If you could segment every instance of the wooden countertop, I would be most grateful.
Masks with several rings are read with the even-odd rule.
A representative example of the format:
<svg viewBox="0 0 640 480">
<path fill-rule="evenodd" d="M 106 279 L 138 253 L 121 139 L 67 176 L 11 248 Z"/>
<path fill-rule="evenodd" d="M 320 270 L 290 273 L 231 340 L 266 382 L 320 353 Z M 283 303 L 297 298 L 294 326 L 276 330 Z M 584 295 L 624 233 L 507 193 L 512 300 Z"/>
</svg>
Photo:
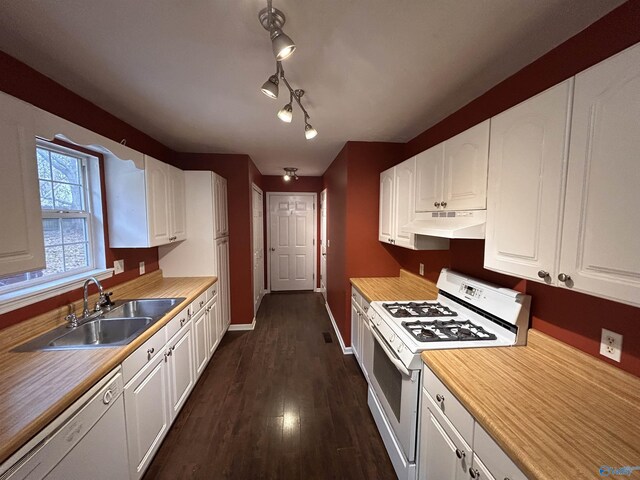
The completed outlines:
<svg viewBox="0 0 640 480">
<path fill-rule="evenodd" d="M 546 480 L 600 478 L 599 470 L 601 466 L 619 467 L 640 465 L 640 379 L 535 330 L 529 330 L 528 346 L 522 347 L 434 350 L 422 352 L 422 359 L 458 398 L 485 429 L 529 478 Z M 635 471 L 629 478 L 640 478 L 640 471 Z"/>
<path fill-rule="evenodd" d="M 60 414 L 85 392 L 106 374 L 118 365 L 132 352 L 161 328 L 178 313 L 216 281 L 217 277 L 163 278 L 159 270 L 112 288 L 114 300 L 130 298 L 181 297 L 187 298 L 131 343 L 125 346 L 81 350 L 14 352 L 9 350 L 22 343 L 64 323 L 64 317 L 68 312 L 66 308 L 60 308 L 0 331 L 0 464 L 32 437 Z M 98 295 L 93 295 L 92 305 Z M 76 302 L 78 309 L 82 302 Z"/>
<path fill-rule="evenodd" d="M 437 298 L 438 290 L 436 285 L 424 278 L 402 269 L 399 277 L 350 278 L 351 284 L 357 288 L 369 302 L 374 301 L 391 301 L 414 300 L 431 300 Z"/>
</svg>

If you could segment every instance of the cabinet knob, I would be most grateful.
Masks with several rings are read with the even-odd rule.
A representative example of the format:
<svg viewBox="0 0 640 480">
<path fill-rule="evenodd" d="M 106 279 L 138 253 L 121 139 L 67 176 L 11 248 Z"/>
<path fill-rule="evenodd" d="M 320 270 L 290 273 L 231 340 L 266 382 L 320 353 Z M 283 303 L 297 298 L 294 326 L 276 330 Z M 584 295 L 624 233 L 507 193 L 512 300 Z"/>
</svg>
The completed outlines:
<svg viewBox="0 0 640 480">
<path fill-rule="evenodd" d="M 558 280 L 562 282 L 567 282 L 571 280 L 571 277 L 568 275 L 564 273 L 560 273 L 558 276 Z"/>
<path fill-rule="evenodd" d="M 456 454 L 457 458 L 462 459 L 466 457 L 466 452 L 459 450 L 461 449 L 456 448 Z"/>
<path fill-rule="evenodd" d="M 549 273 L 549 272 L 543 270 L 539 270 L 537 274 L 539 278 L 544 279 L 550 276 Z"/>
<path fill-rule="evenodd" d="M 153 354 L 155 351 L 156 350 L 152 347 L 147 350 L 148 359 L 150 359 Z"/>
<path fill-rule="evenodd" d="M 186 318 L 184 318 L 180 320 L 180 325 L 181 327 L 184 326 L 185 322 L 186 324 Z"/>
<path fill-rule="evenodd" d="M 446 208 L 447 204 L 447 202 L 443 201 L 442 200 L 441 205 L 443 208 Z"/>
<path fill-rule="evenodd" d="M 469 468 L 469 473 L 471 477 L 471 478 L 476 479 L 480 478 L 480 474 L 478 470 L 477 469 Z"/>
<path fill-rule="evenodd" d="M 437 394 L 436 396 L 436 400 L 439 402 L 443 402 L 444 400 L 444 396 L 441 394 Z"/>
<path fill-rule="evenodd" d="M 434 202 L 434 206 L 437 208 L 440 207 L 440 202 Z"/>
</svg>

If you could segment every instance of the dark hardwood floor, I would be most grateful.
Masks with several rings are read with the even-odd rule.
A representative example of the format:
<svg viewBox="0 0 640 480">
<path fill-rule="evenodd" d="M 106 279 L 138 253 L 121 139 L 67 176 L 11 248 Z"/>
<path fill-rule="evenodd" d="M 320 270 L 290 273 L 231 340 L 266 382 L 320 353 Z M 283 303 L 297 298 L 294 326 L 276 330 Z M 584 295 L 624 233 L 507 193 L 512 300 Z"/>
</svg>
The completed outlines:
<svg viewBox="0 0 640 480">
<path fill-rule="evenodd" d="M 367 405 L 367 386 L 354 357 L 342 353 L 325 310 L 322 295 L 314 293 L 269 294 L 263 299 L 254 331 L 227 333 L 164 441 L 144 478 L 151 479 L 396 479 L 394 471 Z M 324 332 L 330 332 L 332 343 L 325 343 Z"/>
</svg>

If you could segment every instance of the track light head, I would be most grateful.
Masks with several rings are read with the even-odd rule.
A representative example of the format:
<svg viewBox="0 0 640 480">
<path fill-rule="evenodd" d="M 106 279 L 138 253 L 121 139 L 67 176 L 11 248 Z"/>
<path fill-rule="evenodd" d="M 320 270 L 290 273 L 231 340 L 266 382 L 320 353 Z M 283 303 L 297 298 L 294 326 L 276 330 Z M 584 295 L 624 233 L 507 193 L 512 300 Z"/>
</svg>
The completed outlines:
<svg viewBox="0 0 640 480">
<path fill-rule="evenodd" d="M 291 123 L 292 119 L 292 107 L 291 102 L 280 109 L 277 115 L 279 119 L 286 123 Z"/>
<path fill-rule="evenodd" d="M 260 90 L 267 96 L 274 99 L 278 97 L 278 85 L 279 81 L 277 75 L 272 75 L 263 85 Z"/>
<path fill-rule="evenodd" d="M 283 178 L 284 180 L 288 182 L 288 180 L 289 182 L 291 178 L 289 174 L 285 174 Z"/>
<path fill-rule="evenodd" d="M 307 140 L 310 140 L 317 136 L 317 132 L 315 128 L 313 127 L 308 123 L 306 123 L 305 126 L 305 136 Z"/>
<path fill-rule="evenodd" d="M 270 35 L 272 43 L 272 47 L 274 55 L 277 61 L 281 61 L 286 59 L 294 52 L 296 48 L 295 44 L 290 37 L 285 34 L 280 28 L 274 28 L 270 31 Z"/>
</svg>

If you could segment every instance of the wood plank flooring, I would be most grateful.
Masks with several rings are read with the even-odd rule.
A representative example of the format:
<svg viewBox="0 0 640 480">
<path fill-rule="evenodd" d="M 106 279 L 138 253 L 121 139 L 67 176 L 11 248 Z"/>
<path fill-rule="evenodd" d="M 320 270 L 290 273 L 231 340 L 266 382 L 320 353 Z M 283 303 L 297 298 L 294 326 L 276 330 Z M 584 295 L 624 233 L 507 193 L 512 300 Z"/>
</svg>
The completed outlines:
<svg viewBox="0 0 640 480">
<path fill-rule="evenodd" d="M 396 479 L 394 471 L 367 405 L 367 385 L 354 357 L 342 354 L 320 295 L 315 293 L 266 294 L 259 311 L 255 331 L 227 333 L 214 355 L 149 468 L 143 479 Z M 332 343 L 325 343 L 323 332 L 330 332 Z"/>
</svg>

